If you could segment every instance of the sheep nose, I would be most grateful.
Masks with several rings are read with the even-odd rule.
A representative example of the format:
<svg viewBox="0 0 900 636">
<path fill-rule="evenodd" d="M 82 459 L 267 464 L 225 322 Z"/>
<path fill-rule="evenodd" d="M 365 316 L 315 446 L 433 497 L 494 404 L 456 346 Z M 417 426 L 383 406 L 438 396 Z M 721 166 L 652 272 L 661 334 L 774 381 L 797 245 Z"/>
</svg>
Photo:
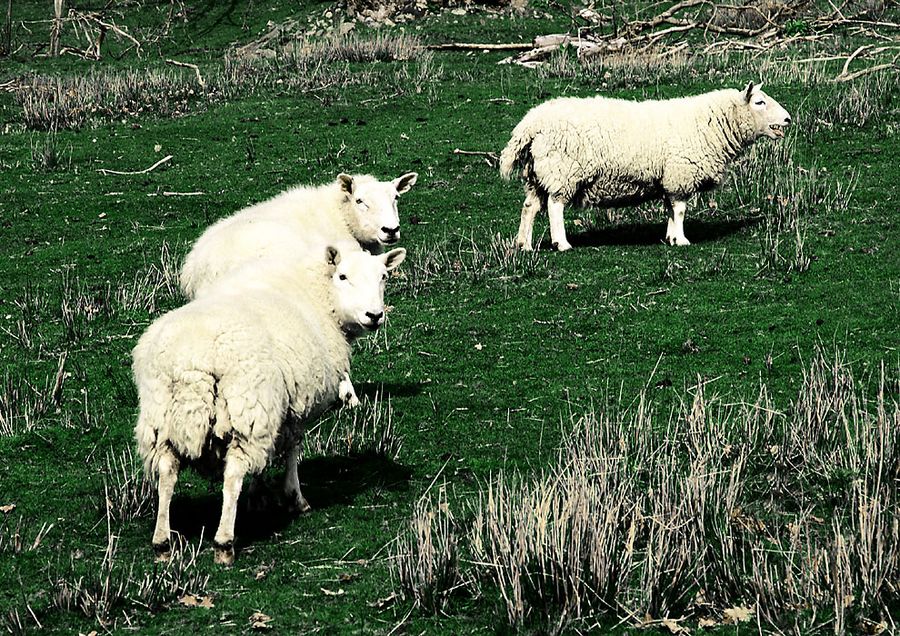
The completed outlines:
<svg viewBox="0 0 900 636">
<path fill-rule="evenodd" d="M 400 227 L 398 226 L 393 228 L 383 227 L 381 229 L 384 233 L 391 237 L 392 237 L 396 236 L 399 232 L 400 231 Z"/>
<path fill-rule="evenodd" d="M 383 312 L 372 313 L 374 312 L 366 312 L 366 315 L 370 320 L 372 324 L 378 324 L 385 313 Z"/>
<path fill-rule="evenodd" d="M 792 120 L 790 116 L 786 116 L 785 119 L 785 125 L 790 125 Z"/>
</svg>

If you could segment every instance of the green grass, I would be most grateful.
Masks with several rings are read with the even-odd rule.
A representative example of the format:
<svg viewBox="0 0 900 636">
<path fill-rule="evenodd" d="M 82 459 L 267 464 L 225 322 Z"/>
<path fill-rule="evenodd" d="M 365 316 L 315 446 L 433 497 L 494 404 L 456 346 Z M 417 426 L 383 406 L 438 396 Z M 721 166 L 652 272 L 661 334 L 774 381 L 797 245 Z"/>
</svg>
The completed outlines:
<svg viewBox="0 0 900 636">
<path fill-rule="evenodd" d="M 789 140 L 794 167 L 815 170 L 829 188 L 856 184 L 844 210 L 810 200 L 802 209 L 809 269 L 762 268 L 765 205 L 750 180 L 772 185 L 773 196 L 797 194 L 774 174 L 782 164 L 735 170 L 742 178 L 712 195 L 719 205 L 691 204 L 685 231 L 694 244 L 685 250 L 665 247 L 662 206 L 624 212 L 614 224 L 585 210 L 566 213 L 575 250 L 561 255 L 545 250 L 510 262 L 502 246 L 517 230 L 522 191 L 478 158 L 452 155 L 453 148 L 499 152 L 514 125 L 531 106 L 554 95 L 591 95 L 598 89 L 594 72 L 555 76 L 498 64 L 501 54 L 440 53 L 418 88 L 402 79 L 423 61 L 333 64 L 336 76 L 369 73 L 367 81 L 336 84 L 314 93 L 266 85 L 249 95 L 191 102 L 178 117 L 99 117 L 76 129 L 51 133 L 26 129 L 13 96 L 0 93 L 0 185 L 0 366 L 18 406 L 37 414 L 29 426 L 16 416 L 13 434 L 0 435 L 0 505 L 16 504 L 2 521 L 27 520 L 26 536 L 54 524 L 35 550 L 0 549 L 0 622 L 13 608 L 32 629 L 29 605 L 49 632 L 100 629 L 96 613 L 53 609 L 58 582 L 99 572 L 133 582 L 101 624 L 123 631 L 136 624 L 145 633 L 185 633 L 217 626 L 226 632 L 248 632 L 254 611 L 270 615 L 275 632 L 389 633 L 403 620 L 405 633 L 503 633 L 496 591 L 455 598 L 437 618 L 401 599 L 378 603 L 400 589 L 388 569 L 392 543 L 436 476 L 461 501 L 472 500 L 499 471 L 537 475 L 554 461 L 573 414 L 624 408 L 644 389 L 660 414 L 682 403 L 699 375 L 711 381 L 707 388 L 731 401 L 752 400 L 761 380 L 781 409 L 798 394 L 803 369 L 818 345 L 844 351 L 857 376 L 870 384 L 883 360 L 887 367 L 890 400 L 896 400 L 900 258 L 897 249 L 898 119 L 896 77 L 875 97 L 880 111 L 861 126 L 830 104 L 849 93 L 828 83 L 756 77 L 754 58 L 698 60 L 651 83 L 610 78 L 610 94 L 636 98 L 684 95 L 758 79 L 796 118 Z M 209 545 L 218 516 L 219 485 L 186 474 L 176 490 L 172 521 L 192 545 L 204 543 L 186 591 L 213 596 L 211 609 L 142 597 L 135 582 L 152 569 L 152 512 L 107 526 L 104 484 L 109 458 L 131 447 L 137 402 L 130 375 L 130 348 L 152 319 L 181 302 L 167 284 L 160 258 L 164 245 L 177 259 L 211 222 L 295 184 L 327 181 L 343 170 L 389 177 L 417 170 L 420 182 L 400 202 L 403 244 L 411 253 L 386 295 L 394 309 L 384 332 L 357 347 L 353 373 L 358 392 L 387 394 L 401 448 L 396 461 L 373 455 L 312 457 L 301 464 L 301 480 L 314 511 L 296 519 L 272 507 L 262 516 L 239 512 L 237 533 L 242 549 L 233 570 L 214 567 Z M 26 71 L 64 75 L 163 67 L 162 56 L 197 62 L 206 73 L 219 66 L 227 44 L 248 40 L 264 30 L 266 21 L 295 15 L 287 4 L 271 11 L 261 3 L 190 5 L 193 14 L 140 62 L 130 55 L 97 63 L 17 57 L 0 71 L 0 81 Z M 436 16 L 417 34 L 426 42 L 458 39 L 512 41 L 567 27 L 559 8 L 538 6 L 555 17 Z M 151 173 L 133 176 L 103 175 L 98 169 L 141 170 L 171 153 L 174 159 Z M 52 142 L 63 160 L 49 164 L 34 152 Z M 64 376 L 57 399 L 46 399 L 65 353 Z M 157 16 L 168 4 L 146 4 L 139 10 Z M 115 534 L 113 566 L 100 567 Z M 45 10 L 30 2 L 20 10 L 33 18 Z M 803 118 L 805 112 L 830 121 L 827 127 Z M 775 53 L 785 63 L 805 51 Z M 548 227 L 544 215 L 537 220 L 536 236 Z M 320 2 L 296 17 L 326 10 Z"/>
</svg>

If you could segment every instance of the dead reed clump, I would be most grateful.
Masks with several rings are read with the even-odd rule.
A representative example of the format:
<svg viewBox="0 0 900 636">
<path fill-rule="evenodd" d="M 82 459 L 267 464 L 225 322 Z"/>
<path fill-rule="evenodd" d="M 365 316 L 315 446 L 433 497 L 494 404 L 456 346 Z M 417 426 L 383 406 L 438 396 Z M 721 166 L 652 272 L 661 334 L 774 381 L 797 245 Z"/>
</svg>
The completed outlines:
<svg viewBox="0 0 900 636">
<path fill-rule="evenodd" d="M 147 569 L 145 558 L 133 557 L 128 563 L 120 558 L 118 548 L 118 533 L 114 528 L 115 512 L 107 495 L 105 517 L 107 532 L 106 548 L 99 563 L 92 559 L 72 559 L 55 574 L 51 574 L 51 591 L 49 597 L 50 610 L 80 613 L 96 621 L 105 629 L 114 629 L 117 618 L 125 608 L 138 606 L 152 611 L 186 593 L 198 593 L 206 588 L 210 576 L 198 571 L 198 559 L 201 552 L 202 539 L 195 544 L 178 544 L 172 552 L 170 560 L 162 564 L 156 563 Z"/>
<path fill-rule="evenodd" d="M 61 387 L 64 377 L 58 374 L 53 378 L 48 378 L 45 388 L 40 388 L 25 378 L 17 378 L 6 373 L 0 380 L 0 437 L 19 435 L 40 428 L 59 406 L 60 393 L 56 386 Z"/>
<path fill-rule="evenodd" d="M 737 163 L 725 185 L 714 193 L 716 207 L 723 209 L 745 208 L 761 214 L 761 223 L 758 230 L 759 244 L 758 262 L 761 272 L 802 272 L 808 269 L 813 259 L 808 248 L 811 222 L 823 213 L 847 212 L 857 185 L 857 175 L 852 173 L 846 179 L 838 179 L 814 165 L 806 167 L 797 164 L 795 157 L 796 133 L 792 130 L 785 139 L 777 143 L 757 143 L 747 157 Z"/>
<path fill-rule="evenodd" d="M 67 169 L 71 166 L 71 156 L 72 150 L 71 145 L 63 147 L 58 140 L 57 133 L 52 129 L 38 141 L 33 135 L 30 141 L 32 166 L 39 171 L 46 172 Z"/>
<path fill-rule="evenodd" d="M 23 78 L 14 95 L 28 129 L 53 131 L 79 128 L 96 121 L 147 116 L 178 117 L 204 105 L 242 98 L 262 90 L 290 90 L 296 92 L 313 92 L 366 84 L 385 79 L 406 90 L 403 80 L 412 77 L 414 90 L 421 92 L 422 87 L 439 79 L 443 70 L 433 64 L 433 54 L 425 50 L 416 38 L 404 34 L 392 35 L 380 33 L 371 38 L 353 34 L 290 42 L 275 49 L 241 48 L 229 52 L 221 63 L 204 69 L 167 68 L 135 70 L 92 70 L 84 75 L 72 76 L 35 75 Z M 32 151 L 38 161 L 46 154 L 52 159 L 59 153 L 49 143 Z M 375 62 L 395 62 L 414 65 L 415 70 L 406 69 L 401 73 L 392 67 L 374 66 Z M 370 64 L 364 68 L 355 68 L 353 64 Z"/>
<path fill-rule="evenodd" d="M 39 527 L 23 515 L 19 515 L 14 522 L 11 516 L 4 514 L 0 519 L 0 553 L 8 553 L 17 554 L 37 550 L 54 526 L 53 523 L 41 523 Z"/>
<path fill-rule="evenodd" d="M 156 488 L 143 469 L 129 446 L 117 454 L 111 452 L 107 454 L 104 476 L 103 504 L 115 523 L 120 524 L 148 515 L 153 512 L 155 502 Z"/>
<path fill-rule="evenodd" d="M 378 394 L 373 400 L 363 399 L 358 407 L 341 409 L 333 417 L 323 419 L 311 430 L 304 435 L 304 457 L 315 456 L 329 457 L 342 456 L 372 456 L 383 457 L 393 461 L 398 459 L 403 440 L 394 426 L 393 410 L 388 400 L 387 404 Z"/>
<path fill-rule="evenodd" d="M 412 267 L 404 270 L 399 276 L 400 286 L 415 296 L 436 284 L 452 282 L 464 278 L 474 283 L 483 283 L 487 281 L 497 281 L 502 282 L 518 280 L 535 276 L 546 270 L 546 256 L 537 250 L 528 252 L 516 248 L 513 238 L 504 238 L 498 233 L 493 236 L 488 244 L 478 240 L 473 236 L 452 235 L 422 249 L 422 255 Z"/>
<path fill-rule="evenodd" d="M 14 97 L 22 111 L 25 125 L 30 129 L 41 130 L 77 129 L 96 119 L 118 119 L 148 114 L 172 117 L 186 113 L 192 104 L 204 99 L 204 92 L 195 74 L 169 69 L 150 69 L 121 71 L 92 69 L 89 73 L 79 76 L 33 76 L 24 80 Z"/>
<path fill-rule="evenodd" d="M 542 79 L 557 78 L 586 79 L 606 90 L 665 84 L 677 84 L 686 83 L 701 73 L 702 65 L 696 59 L 689 56 L 685 50 L 670 52 L 655 48 L 643 49 L 629 49 L 602 55 L 587 55 L 580 58 L 574 48 L 563 46 L 552 54 L 547 62 L 537 67 L 537 75 Z"/>
<path fill-rule="evenodd" d="M 416 503 L 409 525 L 398 537 L 392 554 L 391 569 L 405 595 L 413 600 L 417 606 L 435 614 L 443 612 L 447 607 L 454 593 L 468 584 L 460 569 L 457 524 L 450 507 L 445 486 L 441 486 L 434 498 L 422 497 Z"/>
<path fill-rule="evenodd" d="M 900 406 L 886 390 L 883 370 L 877 382 L 857 380 L 842 355 L 818 349 L 806 366 L 798 396 L 782 411 L 774 406 L 764 384 L 753 402 L 725 403 L 720 397 L 707 395 L 703 380 L 689 390 L 690 399 L 667 417 L 658 416 L 642 395 L 629 408 L 612 417 L 592 410 L 567 422 L 568 430 L 553 466 L 537 477 L 499 475 L 472 504 L 472 526 L 466 534 L 457 529 L 456 550 L 470 555 L 461 576 L 472 580 L 487 598 L 497 598 L 510 626 L 519 631 L 537 630 L 550 633 L 628 622 L 636 627 L 663 626 L 681 628 L 696 621 L 707 627 L 754 619 L 763 633 L 848 634 L 864 625 L 892 630 L 900 561 Z M 433 508 L 415 511 L 417 520 L 439 512 Z"/>
</svg>

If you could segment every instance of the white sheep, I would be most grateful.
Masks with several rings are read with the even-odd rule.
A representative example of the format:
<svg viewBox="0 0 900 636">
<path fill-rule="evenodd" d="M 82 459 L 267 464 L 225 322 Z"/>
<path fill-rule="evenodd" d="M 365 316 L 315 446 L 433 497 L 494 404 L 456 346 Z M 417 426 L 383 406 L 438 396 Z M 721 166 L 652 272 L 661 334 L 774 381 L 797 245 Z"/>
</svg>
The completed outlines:
<svg viewBox="0 0 900 636">
<path fill-rule="evenodd" d="M 513 130 L 512 137 L 499 158 L 501 175 L 508 179 L 518 165 L 524 178 L 526 194 L 516 243 L 525 250 L 531 250 L 534 217 L 545 206 L 548 211 L 552 244 L 561 252 L 571 248 L 565 232 L 563 211 L 566 205 L 616 207 L 662 198 L 668 213 L 666 240 L 669 244 L 690 245 L 682 229 L 688 199 L 694 194 L 715 187 L 723 177 L 728 164 L 750 147 L 758 137 L 783 138 L 783 128 L 792 122 L 788 112 L 751 81 L 744 90 L 725 89 L 685 98 L 637 102 L 603 97 L 554 99 L 532 108 Z"/>
<path fill-rule="evenodd" d="M 335 181 L 324 185 L 296 187 L 263 202 L 244 209 L 215 223 L 202 234 L 187 256 L 180 272 L 180 286 L 186 297 L 192 300 L 206 287 L 224 275 L 253 260 L 275 256 L 289 256 L 322 249 L 325 245 L 354 241 L 372 253 L 381 253 L 383 246 L 395 244 L 400 239 L 400 225 L 396 199 L 416 183 L 418 173 L 410 172 L 390 181 L 382 182 L 371 176 L 339 174 Z"/>
<path fill-rule="evenodd" d="M 297 469 L 300 430 L 331 405 L 338 395 L 338 384 L 350 365 L 350 340 L 379 327 L 384 319 L 384 279 L 407 255 L 401 247 L 376 257 L 363 251 L 354 243 L 351 249 L 323 248 L 320 258 L 262 260 L 250 264 L 205 292 L 201 297 L 160 317 L 150 325 L 133 350 L 133 370 L 140 406 L 135 432 L 138 450 L 148 473 L 158 479 L 159 510 L 152 542 L 160 559 L 169 558 L 169 507 L 180 467 L 187 465 L 224 475 L 222 516 L 214 539 L 217 563 L 232 564 L 236 507 L 245 474 L 259 474 L 276 454 L 286 453 L 287 467 L 285 490 L 300 511 L 310 507 L 300 491 Z"/>
</svg>

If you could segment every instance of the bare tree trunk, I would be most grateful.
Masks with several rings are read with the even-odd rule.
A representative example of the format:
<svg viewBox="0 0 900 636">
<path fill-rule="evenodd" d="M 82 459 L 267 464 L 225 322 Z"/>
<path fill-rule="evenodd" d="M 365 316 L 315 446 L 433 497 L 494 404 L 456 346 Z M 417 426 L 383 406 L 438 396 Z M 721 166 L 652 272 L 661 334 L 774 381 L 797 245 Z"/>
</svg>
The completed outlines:
<svg viewBox="0 0 900 636">
<path fill-rule="evenodd" d="M 62 21 L 64 5 L 64 0 L 54 0 L 54 20 L 51 28 L 50 41 L 50 54 L 53 58 L 59 55 L 59 41 L 63 23 Z"/>
</svg>

